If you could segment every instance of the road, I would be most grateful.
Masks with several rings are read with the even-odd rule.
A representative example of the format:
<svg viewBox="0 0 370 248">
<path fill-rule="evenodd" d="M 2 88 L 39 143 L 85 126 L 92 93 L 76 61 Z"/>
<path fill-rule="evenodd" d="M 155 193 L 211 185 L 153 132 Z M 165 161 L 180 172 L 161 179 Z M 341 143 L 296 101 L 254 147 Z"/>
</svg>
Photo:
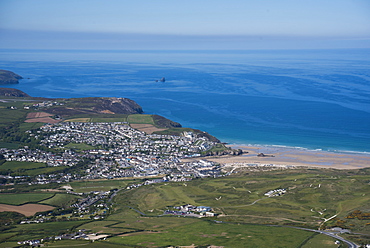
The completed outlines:
<svg viewBox="0 0 370 248">
<path fill-rule="evenodd" d="M 334 238 L 338 240 L 342 241 L 342 242 L 347 244 L 349 248 L 357 248 L 361 247 L 352 242 L 341 237 L 336 234 L 330 232 L 319 230 L 305 228 L 295 227 L 291 227 L 289 228 L 294 228 L 303 230 L 315 232 L 323 234 Z"/>
</svg>

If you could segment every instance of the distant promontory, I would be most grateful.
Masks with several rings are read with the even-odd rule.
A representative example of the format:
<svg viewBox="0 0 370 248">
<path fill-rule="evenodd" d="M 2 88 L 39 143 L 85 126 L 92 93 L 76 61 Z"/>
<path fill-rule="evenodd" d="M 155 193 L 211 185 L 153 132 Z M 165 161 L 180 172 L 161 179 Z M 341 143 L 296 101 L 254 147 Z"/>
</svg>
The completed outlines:
<svg viewBox="0 0 370 248">
<path fill-rule="evenodd" d="M 0 88 L 0 98 L 1 96 L 10 97 L 30 97 L 29 95 L 20 90 L 11 88 Z"/>
<path fill-rule="evenodd" d="M 18 80 L 23 78 L 21 76 L 13 72 L 5 70 L 1 70 L 0 68 L 0 85 L 11 84 L 18 84 L 19 82 Z"/>
</svg>

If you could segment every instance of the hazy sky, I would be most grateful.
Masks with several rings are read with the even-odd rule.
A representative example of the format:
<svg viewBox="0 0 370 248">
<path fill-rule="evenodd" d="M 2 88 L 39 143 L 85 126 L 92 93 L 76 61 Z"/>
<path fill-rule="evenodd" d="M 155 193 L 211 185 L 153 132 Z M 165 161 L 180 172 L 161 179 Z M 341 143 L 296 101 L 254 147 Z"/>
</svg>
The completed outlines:
<svg viewBox="0 0 370 248">
<path fill-rule="evenodd" d="M 370 47 L 370 0 L 259 0 L 155 0 L 33 0 L 0 0 L 0 48 L 95 49 L 215 49 L 310 48 Z"/>
</svg>

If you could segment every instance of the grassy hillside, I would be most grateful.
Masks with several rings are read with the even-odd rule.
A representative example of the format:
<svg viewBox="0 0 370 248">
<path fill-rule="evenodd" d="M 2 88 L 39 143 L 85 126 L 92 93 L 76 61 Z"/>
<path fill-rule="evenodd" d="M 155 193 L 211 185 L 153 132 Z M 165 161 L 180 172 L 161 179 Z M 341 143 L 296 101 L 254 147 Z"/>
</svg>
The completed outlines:
<svg viewBox="0 0 370 248">
<path fill-rule="evenodd" d="M 112 235 L 107 241 L 100 241 L 95 244 L 128 247 L 165 247 L 171 245 L 188 245 L 195 244 L 200 246 L 215 245 L 231 247 L 313 247 L 318 244 L 322 247 L 333 247 L 332 239 L 309 232 L 283 227 L 270 226 L 271 224 L 283 226 L 301 226 L 315 229 L 320 228 L 338 226 L 351 229 L 355 233 L 370 234 L 369 220 L 361 218 L 370 210 L 370 199 L 367 195 L 370 178 L 369 170 L 345 171 L 322 169 L 307 170 L 297 169 L 273 171 L 240 173 L 232 176 L 213 179 L 198 179 L 188 182 L 178 182 L 155 184 L 127 190 L 126 186 L 141 180 L 98 180 L 82 182 L 73 182 L 69 184 L 75 192 L 102 191 L 113 189 L 122 189 L 113 200 L 113 204 L 108 217 L 101 221 L 75 222 L 70 226 L 67 221 L 67 226 Z M 64 202 L 72 202 L 74 196 L 62 194 L 38 193 L 36 191 L 31 194 L 14 194 L 4 198 L 4 203 L 19 204 L 30 201 L 62 206 Z M 209 218 L 188 218 L 173 216 L 163 216 L 163 211 L 170 207 L 185 204 L 210 206 L 220 216 Z M 37 233 L 38 228 L 44 229 L 46 225 L 31 224 L 35 231 L 26 235 L 22 234 L 24 229 L 18 226 L 4 232 L 31 238 L 43 237 L 43 232 Z M 287 192 L 281 196 L 269 197 L 263 195 L 269 190 L 285 188 Z M 368 242 L 365 235 L 349 235 L 354 241 Z M 55 225 L 54 233 L 65 229 Z M 328 219 L 334 215 L 338 216 L 324 223 L 324 218 Z M 13 238 L 5 240 L 10 242 Z"/>
<path fill-rule="evenodd" d="M 116 212 L 106 220 L 114 220 L 121 223 L 110 227 L 130 228 L 138 231 L 175 232 L 178 225 L 188 225 L 177 217 L 159 217 L 168 206 L 176 206 L 186 204 L 200 205 L 212 207 L 219 216 L 213 219 L 217 221 L 222 221 L 230 224 L 223 223 L 222 232 L 226 232 L 232 223 L 265 225 L 269 224 L 307 227 L 315 229 L 338 226 L 350 229 L 354 232 L 370 234 L 369 220 L 350 219 L 346 217 L 355 210 L 360 210 L 370 212 L 370 199 L 367 195 L 370 176 L 367 170 L 358 171 L 312 170 L 286 170 L 282 171 L 263 172 L 244 175 L 212 179 L 200 179 L 184 183 L 170 183 L 146 186 L 133 190 L 123 192 L 116 197 Z M 130 242 L 124 244 L 139 244 L 139 240 L 148 240 L 152 237 L 157 236 L 156 241 L 162 234 L 153 234 L 143 233 L 144 238 L 138 233 L 130 238 Z M 268 191 L 281 188 L 287 189 L 287 193 L 281 196 L 269 197 L 263 195 Z M 179 231 L 186 237 L 187 233 L 194 234 L 195 226 L 188 229 L 179 227 Z M 140 216 L 127 206 L 134 208 L 146 214 L 146 216 Z M 325 223 L 324 218 L 328 219 L 334 215 L 338 216 Z M 266 239 L 276 230 L 269 230 Z M 260 240 L 265 246 L 270 243 Z M 285 247 L 299 247 L 285 244 Z M 366 240 L 366 236 L 362 236 L 362 240 Z M 228 244 L 222 242 L 213 244 Z M 192 223 L 196 226 L 202 224 Z M 166 244 L 158 241 L 160 245 Z M 169 220 L 172 224 L 166 224 Z"/>
<path fill-rule="evenodd" d="M 8 161 L 0 165 L 0 175 L 9 175 L 16 176 L 20 175 L 27 176 L 34 176 L 42 174 L 48 174 L 55 173 L 61 171 L 69 167 L 64 166 L 52 167 L 48 166 L 44 163 L 26 162 L 12 161 Z"/>
</svg>

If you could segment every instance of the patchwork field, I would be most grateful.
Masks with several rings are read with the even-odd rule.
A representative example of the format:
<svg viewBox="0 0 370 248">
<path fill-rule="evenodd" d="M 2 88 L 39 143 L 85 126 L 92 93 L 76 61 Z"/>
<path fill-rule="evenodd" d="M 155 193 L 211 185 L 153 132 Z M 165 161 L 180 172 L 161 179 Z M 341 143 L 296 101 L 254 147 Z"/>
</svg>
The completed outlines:
<svg viewBox="0 0 370 248">
<path fill-rule="evenodd" d="M 25 226 L 17 226 L 6 231 L 4 235 L 17 234 L 19 238 L 6 238 L 7 242 L 29 238 L 41 238 L 52 231 L 45 228 L 53 228 L 54 232 L 61 233 L 70 230 L 86 229 L 92 232 L 110 235 L 107 240 L 94 242 L 94 247 L 150 247 L 189 246 L 193 244 L 199 247 L 211 245 L 229 247 L 300 247 L 304 248 L 325 247 L 336 247 L 332 238 L 311 232 L 291 228 L 291 225 L 316 229 L 337 226 L 350 229 L 354 232 L 363 234 L 360 238 L 352 235 L 353 240 L 364 240 L 370 232 L 369 220 L 356 218 L 360 212 L 365 213 L 370 212 L 370 199 L 367 195 L 370 178 L 369 170 L 344 171 L 317 169 L 297 169 L 293 170 L 261 171 L 251 171 L 247 173 L 213 179 L 198 179 L 188 182 L 169 182 L 144 186 L 130 190 L 126 189 L 127 185 L 141 183 L 142 179 L 118 180 L 97 180 L 81 182 L 71 182 L 67 185 L 77 192 L 105 191 L 113 189 L 121 189 L 112 202 L 109 215 L 104 220 L 68 221 L 57 223 L 32 224 Z M 7 204 L 20 204 L 28 197 L 35 202 L 58 206 L 68 205 L 76 196 L 59 193 L 35 193 L 29 194 L 8 194 Z M 171 207 L 185 204 L 192 204 L 198 206 L 210 206 L 218 216 L 210 218 L 191 218 L 163 215 L 163 211 Z M 283 188 L 287 192 L 279 196 L 267 197 L 265 192 Z M 89 244 L 82 241 L 63 241 L 59 244 L 72 246 Z M 46 244 L 51 247 L 60 243 Z M 32 228 L 33 232 L 27 232 Z"/>
<path fill-rule="evenodd" d="M 36 122 L 45 123 L 57 123 L 61 121 L 59 120 L 57 120 L 49 117 L 54 115 L 45 112 L 30 112 L 32 113 L 28 113 L 25 122 L 28 123 L 38 123 Z"/>
<path fill-rule="evenodd" d="M 135 230 L 155 231 L 160 233 L 137 233 L 131 237 L 129 242 L 121 244 L 139 245 L 139 241 L 148 240 L 165 239 L 173 230 L 184 225 L 190 226 L 195 223 L 186 223 L 184 218 L 175 217 L 171 218 L 159 217 L 168 206 L 177 206 L 187 204 L 191 204 L 199 206 L 210 206 L 219 216 L 210 219 L 223 222 L 222 224 L 228 226 L 233 223 L 265 225 L 270 224 L 277 225 L 302 226 L 315 229 L 336 226 L 344 228 L 349 228 L 355 232 L 370 234 L 370 228 L 367 224 L 369 220 L 347 219 L 348 214 L 357 209 L 364 211 L 370 209 L 370 199 L 367 195 L 370 176 L 365 169 L 358 174 L 351 171 L 319 170 L 291 170 L 283 171 L 253 173 L 249 175 L 228 177 L 213 179 L 199 179 L 184 183 L 169 183 L 157 185 L 151 185 L 128 191 L 123 191 L 116 198 L 116 213 L 107 218 L 122 223 L 108 226 L 111 228 L 121 228 L 126 232 Z M 280 196 L 271 197 L 265 196 L 266 192 L 277 189 L 286 189 L 286 193 Z M 126 206 L 129 206 L 142 212 L 146 215 L 141 216 Z M 180 233 L 186 236 L 186 229 L 181 229 Z M 309 244 L 322 241 L 313 241 L 305 245 L 310 248 Z M 158 241 L 157 245 L 167 245 Z M 325 238 L 323 243 L 331 241 Z M 329 222 L 324 220 L 333 217 Z M 227 244 L 223 241 L 216 244 Z M 269 230 L 271 234 L 275 230 Z M 298 246 L 285 246 L 289 247 L 300 247 Z M 191 222 L 195 221 L 186 219 Z M 253 240 L 252 244 L 256 245 Z"/>
<path fill-rule="evenodd" d="M 28 119 L 39 118 L 49 117 L 53 115 L 45 112 L 30 112 L 32 113 L 28 113 L 26 118 Z"/>
<path fill-rule="evenodd" d="M 149 124 L 131 124 L 131 127 L 135 129 L 139 130 L 148 134 L 152 134 L 153 132 L 162 131 L 166 130 L 167 129 L 162 129 L 158 128 L 153 125 Z"/>
</svg>

